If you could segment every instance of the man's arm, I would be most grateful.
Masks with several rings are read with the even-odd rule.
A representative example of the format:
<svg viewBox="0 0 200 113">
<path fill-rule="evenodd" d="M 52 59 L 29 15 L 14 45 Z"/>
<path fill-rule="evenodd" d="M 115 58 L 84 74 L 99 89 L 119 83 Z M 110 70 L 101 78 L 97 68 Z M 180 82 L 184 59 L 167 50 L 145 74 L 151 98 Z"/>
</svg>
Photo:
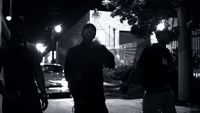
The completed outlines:
<svg viewBox="0 0 200 113">
<path fill-rule="evenodd" d="M 4 95 L 5 91 L 4 93 L 4 87 L 2 81 L 0 79 L 0 94 L 3 95 Z M 2 75 L 1 69 L 2 71 L 2 65 L 0 60 L 0 77 L 2 77 L 2 76 L 1 73 Z"/>
<path fill-rule="evenodd" d="M 71 49 L 69 49 L 66 56 L 64 69 L 65 77 L 68 82 L 71 78 L 70 74 L 71 76 L 71 74 L 72 68 L 71 70 L 72 62 L 71 64 L 72 60 L 72 59 L 71 55 L 72 57 L 71 53 Z"/>
<path fill-rule="evenodd" d="M 126 93 L 128 90 L 130 84 L 132 83 L 136 85 L 142 85 L 143 83 L 143 78 L 144 80 L 143 76 L 144 78 L 143 71 L 143 65 L 144 67 L 146 60 L 145 62 L 146 58 L 145 59 L 146 55 L 146 50 L 147 52 L 146 47 L 142 52 L 138 61 L 136 62 L 135 63 L 131 72 L 130 73 L 128 78 L 126 82 L 123 83 L 121 88 L 119 89 L 123 92 L 121 93 Z"/>
<path fill-rule="evenodd" d="M 3 79 L 2 73 L 2 69 L 3 65 L 2 67 L 3 63 L 2 61 L 3 59 L 2 55 L 5 53 L 2 52 L 2 48 L 0 46 L 0 77 L 2 77 Z M 0 94 L 3 95 L 4 95 L 5 91 L 4 93 L 4 87 L 2 81 L 0 79 Z"/>
<path fill-rule="evenodd" d="M 73 96 L 77 95 L 76 94 L 75 90 L 76 92 L 76 90 L 73 84 L 74 82 L 72 77 L 73 73 L 73 69 L 72 66 L 73 68 L 72 64 L 73 66 L 72 60 L 73 62 L 73 57 L 71 49 L 69 49 L 67 53 L 67 55 L 65 61 L 65 66 L 64 70 L 65 74 L 65 77 L 68 82 L 68 87 L 70 91 L 70 92 L 72 95 Z"/>
<path fill-rule="evenodd" d="M 41 92 L 41 94 L 46 95 L 45 86 L 44 76 L 42 71 L 40 67 L 41 66 L 35 66 L 35 71 L 36 71 L 35 75 L 37 76 L 35 76 L 37 84 Z"/>
<path fill-rule="evenodd" d="M 114 56 L 104 45 L 103 48 L 105 53 L 103 54 L 105 55 L 104 58 L 104 63 L 105 67 L 111 68 L 115 68 L 115 61 Z"/>
<path fill-rule="evenodd" d="M 32 55 L 34 69 L 35 79 L 39 89 L 41 92 L 42 108 L 42 110 L 44 110 L 48 107 L 48 103 L 47 96 L 45 88 L 45 82 L 43 73 L 41 69 L 40 63 L 42 60 L 41 54 L 36 49 L 33 45 L 29 44 L 27 45 Z"/>
<path fill-rule="evenodd" d="M 0 81 L 0 94 L 3 95 L 4 95 L 5 91 L 4 93 L 4 87 L 2 81 Z"/>
<path fill-rule="evenodd" d="M 46 93 L 45 86 L 44 76 L 42 71 L 40 65 L 36 65 L 38 66 L 35 66 L 35 75 L 37 76 L 35 76 L 38 87 L 41 92 L 42 107 L 42 110 L 45 110 L 48 106 L 48 102 L 47 98 L 48 98 Z"/>
</svg>

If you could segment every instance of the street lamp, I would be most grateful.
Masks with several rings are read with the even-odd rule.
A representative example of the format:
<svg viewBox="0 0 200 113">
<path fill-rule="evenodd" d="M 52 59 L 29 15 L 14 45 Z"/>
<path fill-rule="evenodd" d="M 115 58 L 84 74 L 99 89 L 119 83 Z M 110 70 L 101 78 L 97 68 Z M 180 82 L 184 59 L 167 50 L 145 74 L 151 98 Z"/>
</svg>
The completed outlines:
<svg viewBox="0 0 200 113">
<path fill-rule="evenodd" d="M 52 26 L 52 30 L 51 39 L 53 39 L 55 34 L 54 35 L 55 31 L 57 33 L 61 33 L 62 29 L 62 28 L 61 24 L 57 25 L 56 24 L 53 28 Z"/>
<path fill-rule="evenodd" d="M 58 44 L 56 39 L 54 43 L 53 41 L 54 45 L 53 43 L 52 56 L 52 63 L 53 63 L 57 62 L 55 60 L 54 54 L 55 54 L 54 52 L 56 51 L 56 58 L 58 57 L 57 52 L 57 50 L 58 46 L 57 48 Z M 51 39 L 53 39 L 55 34 L 54 33 L 54 32 L 59 33 L 63 30 L 62 29 L 61 24 L 54 26 L 54 28 L 52 30 Z"/>
<path fill-rule="evenodd" d="M 10 16 L 6 16 L 6 20 L 9 21 L 11 21 L 12 17 Z"/>
<path fill-rule="evenodd" d="M 12 0 L 8 1 L 10 2 L 9 7 L 9 14 L 10 15 L 6 16 L 6 20 L 9 21 L 11 21 L 12 17 L 12 8 L 13 4 Z"/>
<path fill-rule="evenodd" d="M 42 43 L 39 43 L 35 44 L 36 49 L 42 54 L 46 51 L 47 46 L 46 46 Z M 44 58 L 45 57 L 42 57 L 42 64 L 44 61 L 43 62 Z"/>
<path fill-rule="evenodd" d="M 45 47 L 43 43 L 38 43 L 34 46 L 36 46 L 37 50 L 41 52 L 41 53 L 45 52 L 46 48 L 46 45 Z"/>
<path fill-rule="evenodd" d="M 58 26 L 57 24 L 54 28 L 54 30 L 58 33 L 60 33 L 62 30 L 62 28 L 60 24 Z"/>
</svg>

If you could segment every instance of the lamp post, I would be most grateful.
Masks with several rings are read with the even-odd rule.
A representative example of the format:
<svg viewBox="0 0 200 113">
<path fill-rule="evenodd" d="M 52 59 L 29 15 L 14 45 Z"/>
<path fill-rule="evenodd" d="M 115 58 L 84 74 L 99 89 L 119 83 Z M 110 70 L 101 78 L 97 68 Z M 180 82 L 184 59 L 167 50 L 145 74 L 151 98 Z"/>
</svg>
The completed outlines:
<svg viewBox="0 0 200 113">
<path fill-rule="evenodd" d="M 51 38 L 53 40 L 53 38 L 55 38 L 55 31 L 56 33 L 60 33 L 62 30 L 61 24 L 54 26 L 52 30 Z M 54 43 L 52 48 L 52 60 L 51 63 L 56 63 L 55 56 L 54 57 L 55 53 L 54 52 L 56 51 L 56 54 L 57 54 L 57 40 L 55 40 L 55 42 L 53 42 Z M 57 55 L 56 56 L 57 56 Z M 57 59 L 57 58 L 56 58 Z"/>
<path fill-rule="evenodd" d="M 13 4 L 12 0 L 10 0 L 9 9 L 9 15 L 7 16 L 6 17 L 7 20 L 10 21 L 11 21 L 12 17 L 12 8 Z"/>
<path fill-rule="evenodd" d="M 1 25 L 2 21 L 2 16 L 0 16 L 0 48 L 2 44 L 2 36 L 1 38 L 2 34 L 1 36 L 2 32 L 2 23 Z M 2 15 L 2 8 L 3 4 L 2 6 L 3 1 L 2 3 L 3 0 L 0 0 L 0 15 Z"/>
</svg>

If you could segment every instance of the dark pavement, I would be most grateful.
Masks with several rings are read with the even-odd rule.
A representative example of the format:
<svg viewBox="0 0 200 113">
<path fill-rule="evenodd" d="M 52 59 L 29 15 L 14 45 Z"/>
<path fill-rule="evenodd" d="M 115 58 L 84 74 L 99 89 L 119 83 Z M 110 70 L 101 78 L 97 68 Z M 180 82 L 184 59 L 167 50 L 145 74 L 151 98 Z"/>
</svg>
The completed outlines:
<svg viewBox="0 0 200 113">
<path fill-rule="evenodd" d="M 119 90 L 119 89 L 121 82 L 117 81 L 113 81 L 111 82 L 106 82 L 104 83 L 105 87 L 105 94 L 107 99 L 106 102 L 107 108 L 108 106 L 109 113 L 142 113 L 142 99 L 138 97 L 140 97 L 142 92 L 139 91 L 137 87 L 137 90 L 133 88 L 129 90 L 126 94 L 122 94 Z M 73 99 L 71 98 L 59 98 L 55 99 L 49 99 L 49 105 L 45 112 L 43 113 L 72 113 Z M 200 111 L 199 107 L 192 105 L 184 106 L 176 105 L 176 107 L 177 113 L 200 113 Z M 1 108 L 2 102 L 2 98 L 0 95 L 0 110 Z M 135 96 L 132 96 L 136 94 L 139 94 Z M 135 93 L 133 93 L 134 91 L 132 90 L 135 90 Z M 0 113 L 2 113 L 2 111 L 0 111 Z"/>
</svg>

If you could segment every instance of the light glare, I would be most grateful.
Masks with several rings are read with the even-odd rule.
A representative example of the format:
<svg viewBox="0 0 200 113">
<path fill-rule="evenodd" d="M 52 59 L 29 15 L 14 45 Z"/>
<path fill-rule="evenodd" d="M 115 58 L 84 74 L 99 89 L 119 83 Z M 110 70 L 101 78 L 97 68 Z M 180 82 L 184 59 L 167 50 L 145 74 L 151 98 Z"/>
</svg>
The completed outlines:
<svg viewBox="0 0 200 113">
<path fill-rule="evenodd" d="M 10 16 L 6 16 L 6 20 L 9 21 L 11 21 L 12 17 Z"/>
<path fill-rule="evenodd" d="M 62 30 L 62 29 L 61 25 L 56 25 L 58 26 L 54 26 L 56 27 L 54 28 L 56 32 L 60 33 Z"/>
<path fill-rule="evenodd" d="M 37 50 L 41 52 L 42 53 L 46 50 L 46 46 L 45 48 L 44 44 L 40 43 L 37 43 L 36 46 Z"/>
</svg>

